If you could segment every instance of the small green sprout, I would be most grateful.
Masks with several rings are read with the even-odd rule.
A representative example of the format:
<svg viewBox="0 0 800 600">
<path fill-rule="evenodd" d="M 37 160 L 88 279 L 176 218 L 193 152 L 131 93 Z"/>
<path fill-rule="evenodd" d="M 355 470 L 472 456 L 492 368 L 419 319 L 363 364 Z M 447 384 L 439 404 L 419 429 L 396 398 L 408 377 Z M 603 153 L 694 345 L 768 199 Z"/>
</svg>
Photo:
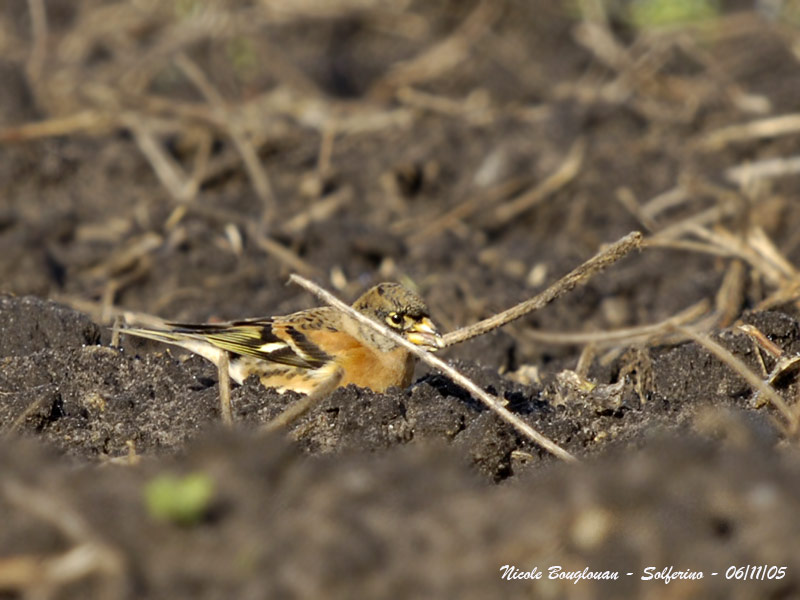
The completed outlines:
<svg viewBox="0 0 800 600">
<path fill-rule="evenodd" d="M 717 0 L 634 0 L 629 6 L 631 19 L 635 25 L 641 28 L 654 28 L 693 24 L 708 20 L 719 16 L 720 11 Z"/>
<path fill-rule="evenodd" d="M 207 513 L 214 494 L 214 483 L 210 476 L 203 473 L 191 473 L 181 477 L 168 474 L 159 475 L 147 483 L 144 489 L 144 498 L 147 509 L 152 517 L 182 525 L 193 525 L 202 519 Z"/>
</svg>

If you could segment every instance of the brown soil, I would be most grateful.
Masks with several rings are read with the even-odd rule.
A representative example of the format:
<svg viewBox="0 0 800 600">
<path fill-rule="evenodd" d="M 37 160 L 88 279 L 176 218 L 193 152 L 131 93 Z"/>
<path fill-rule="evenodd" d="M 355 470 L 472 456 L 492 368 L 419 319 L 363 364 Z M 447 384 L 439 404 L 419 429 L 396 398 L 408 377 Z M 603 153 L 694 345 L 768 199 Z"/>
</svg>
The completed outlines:
<svg viewBox="0 0 800 600">
<path fill-rule="evenodd" d="M 287 3 L 82 3 L 46 2 L 46 39 L 28 10 L 38 2 L 11 2 L 0 6 L 0 511 L 0 598 L 464 598 L 515 597 L 800 598 L 800 461 L 796 446 L 796 355 L 800 352 L 798 179 L 783 160 L 798 154 L 797 118 L 772 133 L 719 134 L 727 126 L 780 116 L 797 110 L 800 36 L 790 10 L 768 17 L 740 1 L 704 23 L 655 30 L 609 2 L 606 26 L 562 2 Z M 396 279 L 418 289 L 444 331 L 472 323 L 537 294 L 600 248 L 636 228 L 647 233 L 648 246 L 542 310 L 442 355 L 535 428 L 581 460 L 566 465 L 533 444 L 444 376 L 420 367 L 412 387 L 381 394 L 353 387 L 337 390 L 281 435 L 264 436 L 258 428 L 299 398 L 265 390 L 251 380 L 232 389 L 235 428 L 226 432 L 220 422 L 216 369 L 201 359 L 123 336 L 120 348 L 111 347 L 110 323 L 126 309 L 188 322 L 285 313 L 312 305 L 314 299 L 284 281 L 298 270 L 350 300 L 374 282 Z M 724 361 L 668 326 L 638 338 L 612 339 L 610 332 L 661 322 L 703 301 L 687 324 L 721 344 L 784 399 L 784 413 Z M 172 496 L 181 497 L 180 477 L 198 475 L 212 490 L 186 517 L 160 517 L 148 494 L 169 473 L 178 477 Z M 547 569 L 555 564 L 567 571 L 620 571 L 618 581 L 550 581 Z M 728 579 L 729 567 L 787 567 L 783 578 Z M 703 580 L 641 580 L 645 568 L 703 571 Z M 503 580 L 502 565 L 545 572 L 541 580 Z M 749 163 L 757 169 L 742 181 L 729 170 Z M 769 158 L 784 171 L 758 171 Z"/>
</svg>

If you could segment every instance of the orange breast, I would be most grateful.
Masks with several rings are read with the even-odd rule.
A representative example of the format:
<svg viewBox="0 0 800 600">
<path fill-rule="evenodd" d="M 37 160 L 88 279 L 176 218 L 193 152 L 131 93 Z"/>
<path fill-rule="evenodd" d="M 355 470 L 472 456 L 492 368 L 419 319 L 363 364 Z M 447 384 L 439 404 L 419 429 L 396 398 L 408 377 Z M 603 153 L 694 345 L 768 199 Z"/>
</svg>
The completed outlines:
<svg viewBox="0 0 800 600">
<path fill-rule="evenodd" d="M 344 375 L 339 387 L 353 384 L 380 392 L 384 391 L 392 386 L 405 387 L 409 385 L 413 378 L 415 362 L 413 356 L 407 352 L 402 347 L 387 353 L 381 353 L 359 346 L 348 351 L 337 357 L 337 361 L 344 370 Z"/>
<path fill-rule="evenodd" d="M 341 332 L 334 333 L 319 329 L 311 337 L 314 343 L 331 356 L 344 373 L 338 387 L 343 387 L 351 384 L 381 392 L 393 386 L 404 387 L 408 386 L 413 378 L 415 362 L 414 357 L 401 347 L 389 352 L 380 352 L 370 347 L 365 346 L 357 339 Z M 305 387 L 312 387 L 320 381 L 315 377 L 312 381 L 308 381 L 305 385 L 295 382 L 286 388 L 306 392 Z"/>
</svg>

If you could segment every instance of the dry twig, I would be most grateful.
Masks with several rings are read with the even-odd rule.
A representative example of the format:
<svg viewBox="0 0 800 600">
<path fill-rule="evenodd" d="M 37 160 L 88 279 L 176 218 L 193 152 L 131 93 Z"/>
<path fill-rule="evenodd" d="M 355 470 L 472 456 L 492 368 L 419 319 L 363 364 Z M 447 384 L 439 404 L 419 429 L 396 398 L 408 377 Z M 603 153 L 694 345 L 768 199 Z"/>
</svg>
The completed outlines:
<svg viewBox="0 0 800 600">
<path fill-rule="evenodd" d="M 225 129 L 238 151 L 250 177 L 254 189 L 262 202 L 264 213 L 264 219 L 268 222 L 275 209 L 275 200 L 273 191 L 267 175 L 259 160 L 255 147 L 245 133 L 243 128 L 229 113 L 225 106 L 224 100 L 208 79 L 203 71 L 185 54 L 181 52 L 175 59 L 175 63 L 198 90 L 202 93 L 222 122 L 226 125 Z"/>
<path fill-rule="evenodd" d="M 684 325 L 692 322 L 704 315 L 709 309 L 709 300 L 703 300 L 660 322 L 648 325 L 593 332 L 568 332 L 529 330 L 525 332 L 525 338 L 538 342 L 560 345 L 590 345 L 600 348 L 648 342 L 667 333 L 672 331 L 675 325 Z"/>
<path fill-rule="evenodd" d="M 44 0 L 28 0 L 28 7 L 30 16 L 33 42 L 30 55 L 27 62 L 26 67 L 27 75 L 32 86 L 38 85 L 42 72 L 46 57 L 48 28 L 46 10 Z"/>
<path fill-rule="evenodd" d="M 0 485 L 0 491 L 7 501 L 18 509 L 54 527 L 74 544 L 70 549 L 56 556 L 43 558 L 22 556 L 0 561 L 0 589 L 27 590 L 41 594 L 96 573 L 104 576 L 105 586 L 99 596 L 106 598 L 121 598 L 125 561 L 124 557 L 117 549 L 98 539 L 82 516 L 55 496 L 12 479 L 5 478 Z"/>
<path fill-rule="evenodd" d="M 426 217 L 423 222 L 418 218 L 404 222 L 402 227 L 412 232 L 407 239 L 408 246 L 413 248 L 426 242 L 431 238 L 439 236 L 479 210 L 490 208 L 499 201 L 511 194 L 515 193 L 526 184 L 525 179 L 518 177 L 514 177 L 497 184 L 461 202 L 441 215 L 433 218 Z M 401 229 L 395 226 L 395 230 Z"/>
<path fill-rule="evenodd" d="M 293 403 L 286 409 L 267 423 L 262 428 L 263 433 L 270 432 L 288 427 L 319 402 L 325 398 L 337 387 L 343 376 L 343 371 L 340 369 L 332 373 L 328 379 L 322 382 L 310 393 Z"/>
<path fill-rule="evenodd" d="M 7 435 L 12 433 L 20 427 L 30 415 L 34 413 L 49 396 L 39 391 L 34 400 L 13 420 L 0 428 L 0 435 Z M 53 384 L 43 384 L 25 391 L 29 394 L 51 387 Z M 4 394 L 9 394 L 12 392 L 1 392 Z"/>
<path fill-rule="evenodd" d="M 794 156 L 766 159 L 747 163 L 737 166 L 728 168 L 725 172 L 726 179 L 741 186 L 743 186 L 756 179 L 773 179 L 800 173 L 800 156 Z"/>
<path fill-rule="evenodd" d="M 371 96 L 381 96 L 405 86 L 430 80 L 442 75 L 467 58 L 473 44 L 488 31 L 500 15 L 500 3 L 489 0 L 482 0 L 451 35 L 435 44 L 407 62 L 398 63 L 387 74 L 375 84 L 370 92 Z"/>
<path fill-rule="evenodd" d="M 221 352 L 218 366 L 218 382 L 220 401 L 220 407 L 223 424 L 228 427 L 233 426 L 233 419 L 231 403 L 230 386 L 229 357 L 227 352 Z"/>
<path fill-rule="evenodd" d="M 575 141 L 557 170 L 534 187 L 500 207 L 494 212 L 490 221 L 492 226 L 498 227 L 506 224 L 524 212 L 530 209 L 562 188 L 568 183 L 573 180 L 580 171 L 585 153 L 586 141 L 583 137 Z"/>
<path fill-rule="evenodd" d="M 797 432 L 798 416 L 786 403 L 777 391 L 749 369 L 745 364 L 726 348 L 713 340 L 706 334 L 694 331 L 682 326 L 675 326 L 676 330 L 690 338 L 710 352 L 727 365 L 759 393 L 766 397 L 778 410 L 788 422 L 788 430 L 791 435 Z"/>
<path fill-rule="evenodd" d="M 523 316 L 546 305 L 620 259 L 635 249 L 640 248 L 642 241 L 642 234 L 635 231 L 625 236 L 563 277 L 540 294 L 505 311 L 472 325 L 444 335 L 445 344 L 449 346 L 489 332 Z"/>
<path fill-rule="evenodd" d="M 124 114 L 120 118 L 122 124 L 131 131 L 141 152 L 150 163 L 158 179 L 176 201 L 181 202 L 187 202 L 192 199 L 197 190 L 192 186 L 188 177 L 181 166 L 162 146 L 149 122 L 143 115 L 131 114 Z"/>
<path fill-rule="evenodd" d="M 218 222 L 235 223 L 245 230 L 247 234 L 259 248 L 277 260 L 291 268 L 306 275 L 316 275 L 318 270 L 300 257 L 289 248 L 264 234 L 261 227 L 246 215 L 227 210 L 203 206 L 194 202 L 187 210 L 193 213 Z"/>
<path fill-rule="evenodd" d="M 800 132 L 800 114 L 795 113 L 751 121 L 747 123 L 734 125 L 721 128 L 706 135 L 701 142 L 701 148 L 710 151 L 718 150 L 732 142 L 742 141 L 793 134 Z"/>
</svg>

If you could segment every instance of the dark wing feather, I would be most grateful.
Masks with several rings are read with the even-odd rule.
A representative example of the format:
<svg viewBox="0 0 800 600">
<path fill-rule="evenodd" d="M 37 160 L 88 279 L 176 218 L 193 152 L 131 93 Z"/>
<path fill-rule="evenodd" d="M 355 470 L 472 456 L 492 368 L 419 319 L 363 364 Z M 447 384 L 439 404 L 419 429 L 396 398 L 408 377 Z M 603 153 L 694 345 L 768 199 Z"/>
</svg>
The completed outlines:
<svg viewBox="0 0 800 600">
<path fill-rule="evenodd" d="M 264 360 L 289 366 L 312 369 L 320 367 L 331 358 L 304 335 L 290 325 L 282 324 L 276 328 L 274 319 L 270 318 L 254 318 L 245 320 L 216 324 L 194 324 L 170 323 L 171 331 L 175 334 L 204 340 L 220 348 L 236 354 L 255 357 Z M 288 340 L 276 334 L 276 329 L 285 331 L 291 338 L 296 350 Z"/>
</svg>

